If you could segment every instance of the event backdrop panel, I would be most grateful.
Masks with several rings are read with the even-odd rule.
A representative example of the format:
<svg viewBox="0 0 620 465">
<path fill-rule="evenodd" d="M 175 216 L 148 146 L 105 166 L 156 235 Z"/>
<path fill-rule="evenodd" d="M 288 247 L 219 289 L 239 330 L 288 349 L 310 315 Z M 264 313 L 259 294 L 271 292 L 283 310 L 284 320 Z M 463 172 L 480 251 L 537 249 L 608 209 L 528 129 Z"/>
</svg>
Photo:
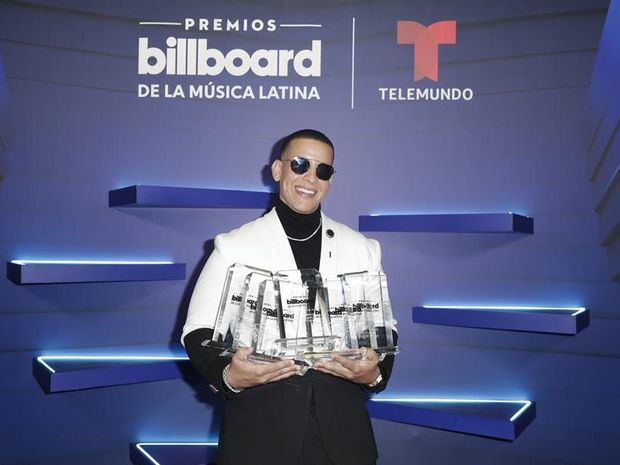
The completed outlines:
<svg viewBox="0 0 620 465">
<path fill-rule="evenodd" d="M 129 443 L 165 441 L 204 441 L 217 439 L 222 403 L 195 379 L 179 379 L 45 395 L 32 375 L 32 359 L 42 354 L 156 354 L 176 350 L 194 281 L 212 247 L 214 237 L 262 214 L 262 209 L 109 208 L 108 191 L 138 184 L 268 191 L 275 189 L 267 170 L 279 138 L 294 130 L 310 126 L 325 131 L 336 144 L 335 178 L 322 208 L 332 217 L 356 229 L 360 214 L 515 213 L 534 217 L 534 234 L 488 234 L 367 232 L 381 242 L 392 302 L 404 351 L 398 357 L 386 396 L 535 399 L 537 419 L 512 443 L 374 420 L 382 464 L 485 463 L 608 463 L 618 439 L 614 414 L 618 401 L 618 285 L 612 282 L 592 200 L 583 125 L 586 100 L 608 9 L 608 1 L 284 2 L 90 2 L 30 1 L 0 3 L 0 49 L 9 100 L 0 99 L 8 124 L 1 126 L 0 251 L 4 261 L 30 259 L 163 261 L 187 264 L 185 281 L 17 285 L 7 279 L 0 281 L 0 347 L 2 430 L 7 446 L 0 448 L 0 462 L 10 464 L 129 463 Z M 311 49 L 313 40 L 321 40 L 321 76 L 233 76 L 225 72 L 217 76 L 138 75 L 140 37 L 148 38 L 149 46 L 164 49 L 169 37 L 206 40 L 218 50 Z M 422 305 L 499 305 L 588 307 L 591 325 L 575 336 L 519 333 L 412 323 L 411 308 Z M 456 44 L 439 46 L 438 80 L 414 80 L 414 46 L 397 44 L 397 22 L 405 19 L 427 25 L 444 20 L 456 20 Z M 210 84 L 258 88 L 284 85 L 284 98 L 167 98 L 139 97 L 139 84 L 188 88 Z M 185 18 L 275 19 L 276 31 L 202 31 L 176 26 L 139 25 L 139 21 L 184 22 Z M 471 100 L 396 100 L 409 90 L 472 89 Z M 288 87 L 316 87 L 321 98 L 290 98 Z M 287 23 L 321 24 L 320 28 L 282 28 Z M 619 28 L 608 20 L 605 31 Z"/>
</svg>

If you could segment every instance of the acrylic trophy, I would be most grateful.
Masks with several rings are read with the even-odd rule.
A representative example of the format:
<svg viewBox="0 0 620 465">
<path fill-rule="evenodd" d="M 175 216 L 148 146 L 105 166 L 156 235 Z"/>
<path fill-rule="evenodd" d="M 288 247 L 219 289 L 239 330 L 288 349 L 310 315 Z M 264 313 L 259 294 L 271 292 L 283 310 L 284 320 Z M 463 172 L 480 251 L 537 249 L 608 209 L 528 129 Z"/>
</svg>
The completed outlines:
<svg viewBox="0 0 620 465">
<path fill-rule="evenodd" d="M 331 360 L 335 353 L 351 358 L 362 358 L 367 348 L 372 348 L 383 358 L 385 354 L 398 352 L 398 347 L 394 346 L 392 331 L 394 327 L 385 274 L 378 272 L 349 273 L 326 279 L 315 269 L 280 271 L 276 273 L 240 264 L 234 264 L 228 269 L 218 309 L 212 340 L 203 341 L 202 345 L 220 349 L 222 355 L 231 355 L 241 347 L 251 347 L 254 351 L 247 358 L 260 363 L 271 362 L 283 359 L 292 359 L 307 369 L 319 360 Z"/>
<path fill-rule="evenodd" d="M 394 345 L 393 331 L 394 325 L 392 311 L 387 289 L 387 279 L 385 274 L 381 272 L 366 272 L 340 274 L 347 321 L 349 330 L 346 348 L 354 353 L 357 349 L 365 347 L 371 348 L 380 354 L 382 360 L 386 354 L 399 352 L 399 348 Z"/>
<path fill-rule="evenodd" d="M 291 358 L 310 367 L 316 359 L 321 358 L 340 347 L 342 338 L 331 333 L 326 293 L 320 274 L 316 269 L 302 269 L 300 270 L 280 271 L 273 275 L 279 319 L 280 338 L 275 340 L 276 351 L 274 355 L 285 358 Z"/>
<path fill-rule="evenodd" d="M 254 315 L 259 293 L 259 287 L 264 280 L 271 280 L 272 273 L 265 270 L 236 263 L 228 268 L 216 317 L 212 339 L 203 341 L 202 345 L 221 349 L 223 355 L 232 354 L 239 346 L 251 346 Z"/>
</svg>

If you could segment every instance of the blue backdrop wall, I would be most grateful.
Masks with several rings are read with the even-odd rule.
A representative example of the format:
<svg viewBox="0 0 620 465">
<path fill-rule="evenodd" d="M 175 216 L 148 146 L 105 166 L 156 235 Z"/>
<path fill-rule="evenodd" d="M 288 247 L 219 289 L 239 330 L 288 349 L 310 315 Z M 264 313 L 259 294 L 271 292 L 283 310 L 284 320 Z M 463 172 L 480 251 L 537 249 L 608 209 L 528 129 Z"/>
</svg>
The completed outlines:
<svg viewBox="0 0 620 465">
<path fill-rule="evenodd" d="M 617 3 L 613 3 L 609 11 L 592 75 L 592 81 L 586 101 L 586 121 L 587 167 L 592 185 L 592 193 L 599 219 L 600 242 L 608 249 L 610 272 L 616 281 L 620 280 L 620 224 L 618 220 L 620 216 L 620 149 L 616 140 L 620 105 L 618 89 L 620 56 L 620 51 L 617 46 L 620 20 L 620 14 Z"/>
<path fill-rule="evenodd" d="M 183 281 L 21 285 L 0 279 L 1 464 L 129 464 L 128 443 L 139 441 L 195 441 L 217 438 L 219 402 L 202 384 L 180 379 L 45 395 L 32 376 L 32 358 L 45 353 L 162 353 L 177 343 L 194 281 L 214 236 L 260 215 L 259 210 L 195 209 L 109 209 L 107 191 L 134 184 L 267 190 L 272 188 L 265 171 L 277 139 L 294 130 L 310 126 L 324 131 L 335 141 L 337 174 L 323 208 L 332 217 L 356 228 L 358 215 L 371 213 L 518 212 L 536 218 L 534 235 L 371 233 L 380 241 L 402 345 L 387 395 L 424 397 L 526 398 L 537 401 L 537 420 L 514 442 L 503 442 L 378 420 L 374 422 L 382 464 L 608 464 L 618 455 L 620 289 L 607 259 L 618 251 L 617 164 L 617 74 L 597 94 L 595 66 L 618 67 L 613 42 L 620 29 L 616 6 L 603 0 L 531 1 L 518 2 L 481 0 L 426 2 L 240 1 L 18 1 L 0 0 L 0 54 L 4 76 L 0 83 L 0 219 L 0 255 L 3 260 L 32 259 L 168 260 L 187 263 L 188 277 Z M 312 40 L 322 40 L 320 77 L 201 76 L 138 75 L 138 37 L 161 49 L 169 36 L 206 39 L 216 49 L 308 49 Z M 586 306 L 591 310 L 591 326 L 574 337 L 411 324 L 411 306 L 424 304 Z M 219 99 L 138 97 L 138 84 L 189 84 L 316 86 L 320 99 Z M 457 44 L 440 46 L 439 81 L 412 81 L 413 48 L 396 44 L 396 21 L 414 20 L 426 25 L 449 18 L 457 21 Z M 139 21 L 181 21 L 185 18 L 275 18 L 277 23 L 314 23 L 322 26 L 245 32 L 184 30 L 182 26 L 140 26 Z M 601 145 L 610 148 L 600 170 L 611 183 L 607 225 L 615 232 L 602 243 L 590 180 L 600 193 L 593 167 L 603 156 L 590 148 L 603 113 L 614 113 Z M 379 88 L 472 88 L 473 99 L 450 101 L 382 101 Z M 609 52 L 597 54 L 604 24 Z M 353 93 L 351 66 L 353 26 L 356 32 Z"/>
</svg>

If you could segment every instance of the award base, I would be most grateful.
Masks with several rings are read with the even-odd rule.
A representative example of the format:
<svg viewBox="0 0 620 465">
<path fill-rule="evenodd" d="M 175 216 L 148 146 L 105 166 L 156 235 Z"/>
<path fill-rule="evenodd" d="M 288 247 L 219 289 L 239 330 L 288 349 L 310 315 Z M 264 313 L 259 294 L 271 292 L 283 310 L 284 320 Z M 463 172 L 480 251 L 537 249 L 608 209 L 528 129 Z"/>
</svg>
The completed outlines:
<svg viewBox="0 0 620 465">
<path fill-rule="evenodd" d="M 247 359 L 258 364 L 266 364 L 291 359 L 300 366 L 299 375 L 303 375 L 318 361 L 334 361 L 334 355 L 339 355 L 354 360 L 362 360 L 369 349 L 365 347 L 354 349 L 341 349 L 342 341 L 341 336 L 316 336 L 312 337 L 288 338 L 274 340 L 275 348 L 266 353 L 252 352 Z M 232 344 L 225 342 L 206 340 L 200 344 L 204 347 L 210 347 L 220 351 L 220 356 L 232 357 L 236 351 Z M 378 354 L 380 362 L 389 354 L 395 354 L 401 352 L 397 346 L 372 349 Z"/>
<path fill-rule="evenodd" d="M 338 355 L 349 359 L 356 360 L 360 360 L 364 359 L 366 351 L 371 349 L 364 347 L 356 349 L 336 350 L 330 353 L 326 353 L 324 358 L 321 359 L 321 361 L 334 361 L 333 356 Z M 383 361 L 388 354 L 395 354 L 400 352 L 400 349 L 396 346 L 386 348 L 378 348 L 372 349 L 377 353 L 379 357 L 379 361 Z"/>
<path fill-rule="evenodd" d="M 313 336 L 309 337 L 275 339 L 275 351 L 278 356 L 286 358 L 301 359 L 312 359 L 314 354 L 323 354 L 332 352 L 340 348 L 342 340 L 341 336 Z"/>
</svg>

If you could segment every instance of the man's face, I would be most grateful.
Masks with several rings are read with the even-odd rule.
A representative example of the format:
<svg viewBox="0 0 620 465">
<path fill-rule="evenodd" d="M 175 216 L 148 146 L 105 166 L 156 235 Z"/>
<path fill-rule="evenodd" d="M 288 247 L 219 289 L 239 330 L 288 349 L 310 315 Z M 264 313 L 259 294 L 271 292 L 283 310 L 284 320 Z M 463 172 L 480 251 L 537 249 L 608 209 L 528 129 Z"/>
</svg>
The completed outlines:
<svg viewBox="0 0 620 465">
<path fill-rule="evenodd" d="M 333 154 L 331 147 L 325 143 L 311 139 L 298 138 L 291 141 L 281 158 L 286 160 L 275 160 L 271 167 L 274 180 L 279 183 L 279 191 L 280 199 L 293 210 L 298 213 L 307 214 L 314 212 L 318 207 L 321 201 L 328 191 L 331 181 L 325 181 L 316 177 L 316 168 L 319 163 L 332 164 Z M 310 169 L 302 174 L 296 174 L 291 170 L 290 161 L 288 160 L 298 156 L 310 159 Z"/>
</svg>

